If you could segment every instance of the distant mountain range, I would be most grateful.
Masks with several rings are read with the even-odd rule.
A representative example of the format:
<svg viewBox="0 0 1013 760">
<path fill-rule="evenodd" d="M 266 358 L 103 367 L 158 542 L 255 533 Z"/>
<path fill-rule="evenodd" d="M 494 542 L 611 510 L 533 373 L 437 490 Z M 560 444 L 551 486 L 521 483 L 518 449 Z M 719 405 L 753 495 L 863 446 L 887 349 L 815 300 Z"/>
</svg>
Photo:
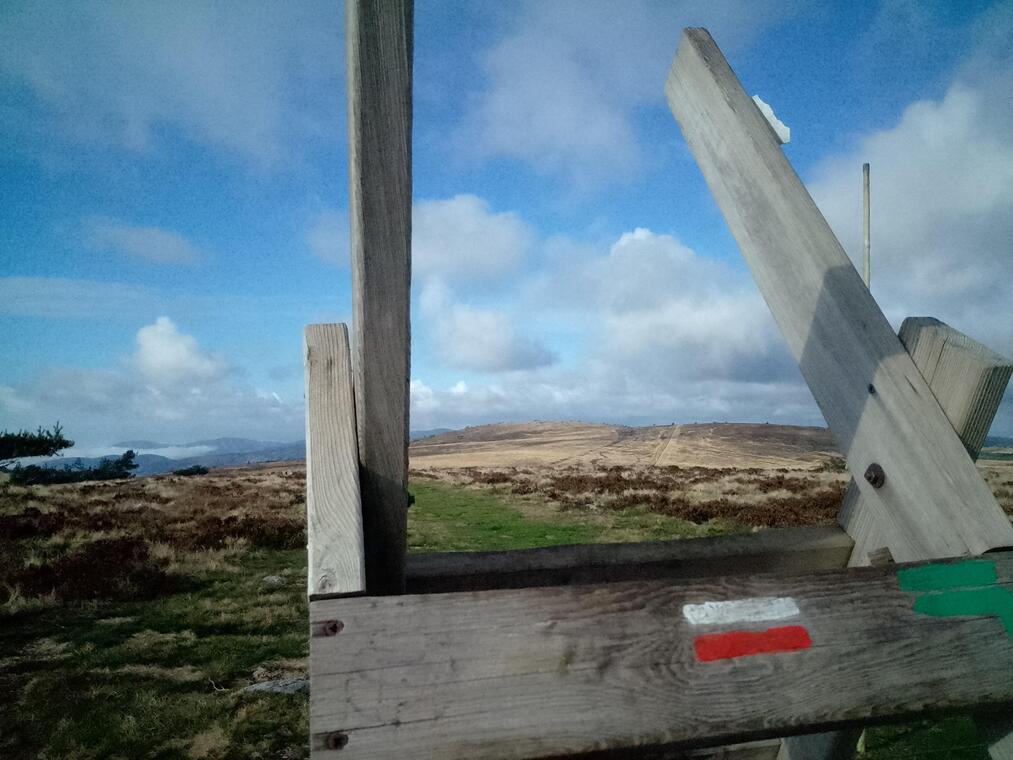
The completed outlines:
<svg viewBox="0 0 1013 760">
<path fill-rule="evenodd" d="M 138 451 L 202 449 L 211 449 L 198 455 L 176 458 L 153 453 L 139 453 L 135 460 L 138 467 L 134 472 L 140 476 L 163 474 L 197 465 L 212 468 L 232 467 L 255 463 L 278 461 L 301 461 L 305 459 L 305 441 L 287 443 L 240 438 L 225 437 L 179 444 L 164 443 L 150 440 L 128 440 L 115 443 L 113 447 Z M 79 462 L 85 467 L 95 467 L 104 459 L 112 458 L 107 457 L 58 457 L 36 463 L 43 466 L 59 468 Z M 411 431 L 410 440 L 416 441 L 455 431 L 445 428 Z M 1013 448 L 1013 437 L 989 436 L 985 443 L 985 447 L 1004 448 Z"/>
<path fill-rule="evenodd" d="M 228 437 L 177 444 L 140 439 L 116 442 L 110 446 L 127 450 L 143 451 L 205 449 L 201 454 L 176 458 L 154 453 L 138 453 L 134 461 L 138 466 L 134 473 L 139 476 L 158 475 L 198 465 L 210 468 L 222 468 L 262 462 L 283 461 L 301 461 L 305 459 L 305 441 L 287 443 Z M 103 459 L 114 458 L 110 455 L 101 457 L 77 457 L 69 456 L 57 457 L 35 463 L 42 466 L 60 468 L 78 463 L 89 468 L 97 466 Z M 419 440 L 450 431 L 450 429 L 441 428 L 429 430 L 410 431 L 411 440 Z"/>
</svg>

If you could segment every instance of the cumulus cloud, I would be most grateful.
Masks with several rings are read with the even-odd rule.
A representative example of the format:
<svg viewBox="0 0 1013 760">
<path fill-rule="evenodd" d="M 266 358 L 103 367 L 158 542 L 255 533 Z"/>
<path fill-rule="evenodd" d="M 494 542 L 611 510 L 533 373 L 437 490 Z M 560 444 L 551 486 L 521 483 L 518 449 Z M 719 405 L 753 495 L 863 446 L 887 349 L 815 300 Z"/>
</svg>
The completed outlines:
<svg viewBox="0 0 1013 760">
<path fill-rule="evenodd" d="M 439 280 L 430 280 L 424 288 L 420 301 L 424 318 L 442 361 L 451 367 L 482 372 L 503 372 L 529 369 L 548 366 L 556 360 L 555 354 L 539 342 L 522 334 L 508 315 L 495 309 L 477 308 L 464 304 L 453 302 L 450 291 Z"/>
<path fill-rule="evenodd" d="M 85 223 L 85 241 L 88 246 L 98 251 L 112 251 L 128 256 L 162 264 L 190 264 L 198 261 L 204 256 L 199 248 L 178 233 L 158 227 L 130 225 L 113 219 L 98 217 L 93 217 Z"/>
<path fill-rule="evenodd" d="M 312 254 L 320 260 L 329 263 L 344 266 L 349 263 L 350 247 L 350 232 L 347 215 L 341 212 L 332 210 L 326 210 L 315 214 L 305 235 L 305 241 Z"/>
<path fill-rule="evenodd" d="M 861 199 L 860 164 L 867 160 L 872 166 L 872 292 L 895 324 L 908 315 L 936 316 L 1004 353 L 1013 355 L 1013 325 L 1007 317 L 1013 312 L 1013 296 L 1007 283 L 1013 282 L 1013 259 L 1009 251 L 1013 230 L 1013 109 L 995 94 L 1006 90 L 1013 79 L 1013 68 L 1007 60 L 1005 68 L 973 68 L 956 78 L 940 100 L 923 100 L 908 106 L 893 127 L 861 136 L 854 149 L 828 159 L 815 172 L 809 189 L 843 244 L 856 260 L 861 254 Z"/>
<path fill-rule="evenodd" d="M 482 157 L 507 157 L 527 162 L 536 172 L 553 175 L 578 186 L 591 186 L 614 179 L 626 180 L 637 172 L 643 161 L 643 149 L 634 119 L 638 107 L 663 107 L 663 84 L 683 26 L 708 26 L 725 50 L 733 52 L 773 23 L 793 13 L 796 3 L 747 0 L 689 0 L 677 3 L 660 3 L 638 0 L 617 4 L 608 0 L 572 0 L 549 2 L 530 1 L 519 5 L 511 29 L 481 59 L 488 85 L 475 96 L 458 134 L 460 146 Z"/>
<path fill-rule="evenodd" d="M 0 14 L 0 77 L 32 96 L 19 98 L 15 117 L 27 126 L 40 119 L 56 124 L 61 134 L 78 143 L 108 144 L 134 151 L 152 150 L 167 125 L 197 143 L 218 147 L 261 164 L 272 163 L 293 151 L 294 135 L 312 134 L 338 118 L 343 67 L 340 55 L 340 13 L 329 3 L 318 2 L 250 5 L 244 2 L 162 4 L 121 2 L 44 5 L 6 2 Z M 327 98 L 315 97 L 324 90 Z"/>
<path fill-rule="evenodd" d="M 35 427 L 40 419 L 59 419 L 69 433 L 84 446 L 131 438 L 154 438 L 166 440 L 184 440 L 226 434 L 273 439 L 297 438 L 302 434 L 302 400 L 284 401 L 269 391 L 260 391 L 239 381 L 223 359 L 202 349 L 194 337 L 182 333 L 169 318 L 163 317 L 138 329 L 135 351 L 114 368 L 100 369 L 61 367 L 47 368 L 20 386 L 0 388 L 0 414 L 9 426 Z"/>
<path fill-rule="evenodd" d="M 137 351 L 134 358 L 135 364 L 141 375 L 149 382 L 160 385 L 174 385 L 179 383 L 212 381 L 221 379 L 229 370 L 223 361 L 201 351 L 195 338 L 180 333 L 174 323 L 167 316 L 160 316 L 154 324 L 141 327 L 137 334 Z"/>
<path fill-rule="evenodd" d="M 486 201 L 474 195 L 464 194 L 445 200 L 416 201 L 413 208 L 413 236 L 412 245 L 413 271 L 420 276 L 436 276 L 448 281 L 471 281 L 491 279 L 516 269 L 530 253 L 535 237 L 529 226 L 513 212 L 493 212 Z"/>
<path fill-rule="evenodd" d="M 586 347 L 576 362 L 522 368 L 488 383 L 458 381 L 442 389 L 418 376 L 412 384 L 413 425 L 424 427 L 466 425 L 485 421 L 565 418 L 622 422 L 741 420 L 819 423 L 823 421 L 764 303 L 746 273 L 698 255 L 674 238 L 641 228 L 624 234 L 604 251 L 556 239 L 554 264 L 526 294 L 528 310 L 539 314 L 539 324 L 565 324 L 573 344 Z M 461 344 L 471 351 L 498 350 L 490 326 L 467 311 L 461 318 L 474 332 L 463 331 Z M 438 289 L 424 295 L 423 308 L 433 309 L 434 316 L 453 307 Z"/>
</svg>

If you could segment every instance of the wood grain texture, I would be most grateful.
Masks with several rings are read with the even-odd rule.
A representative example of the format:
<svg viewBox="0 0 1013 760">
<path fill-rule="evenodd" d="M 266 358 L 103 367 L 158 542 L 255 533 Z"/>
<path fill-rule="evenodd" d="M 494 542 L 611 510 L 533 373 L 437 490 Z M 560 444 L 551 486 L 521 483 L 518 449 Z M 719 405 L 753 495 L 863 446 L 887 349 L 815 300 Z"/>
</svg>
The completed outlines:
<svg viewBox="0 0 1013 760">
<path fill-rule="evenodd" d="M 921 317 L 905 319 L 900 331 L 900 339 L 940 405 L 943 412 L 971 458 L 976 460 L 998 408 L 1013 370 L 1013 363 L 974 340 L 936 319 Z M 895 528 L 878 514 L 877 506 L 863 497 L 854 482 L 846 493 L 839 522 L 855 540 L 855 553 L 851 565 L 868 564 L 868 555 L 882 547 L 888 547 L 892 553 L 901 540 L 890 532 Z"/>
<path fill-rule="evenodd" d="M 307 592 L 311 600 L 319 595 L 359 593 L 365 590 L 365 573 L 354 399 L 347 327 L 343 324 L 315 324 L 306 326 L 304 333 L 305 390 L 306 406 L 306 490 L 308 554 Z"/>
<path fill-rule="evenodd" d="M 346 33 L 352 268 L 355 335 L 355 383 L 367 581 L 370 593 L 398 593 L 404 589 L 404 558 L 406 550 L 408 411 L 410 359 L 410 255 L 411 233 L 412 38 L 413 6 L 411 0 L 346 0 Z"/>
<path fill-rule="evenodd" d="M 409 593 L 436 593 L 667 578 L 682 579 L 763 572 L 803 573 L 844 568 L 855 544 L 838 525 L 767 530 L 754 533 L 681 540 L 619 544 L 590 544 L 496 552 L 468 552 L 412 554 L 407 557 L 407 589 Z"/>
<path fill-rule="evenodd" d="M 977 460 L 1013 371 L 1013 362 L 939 320 L 928 317 L 910 317 L 903 322 L 899 336 L 907 351 L 930 387 L 946 416 L 972 458 Z"/>
<path fill-rule="evenodd" d="M 1013 529 L 960 443 L 928 387 L 768 129 L 761 113 L 744 91 L 706 30 L 686 29 L 665 88 L 669 104 L 746 261 L 842 451 L 862 493 L 893 526 L 897 545 L 891 548 L 897 560 L 974 554 L 1013 544 Z M 874 462 L 886 470 L 886 484 L 877 490 L 863 480 L 864 471 Z"/>
<path fill-rule="evenodd" d="M 1013 703 L 1013 641 L 997 616 L 933 617 L 913 611 L 918 592 L 901 592 L 896 574 L 904 565 L 795 576 L 769 575 L 715 579 L 681 585 L 660 581 L 319 601 L 311 603 L 311 622 L 316 630 L 326 620 L 341 620 L 340 633 L 311 638 L 310 666 L 313 682 L 310 710 L 312 741 L 320 758 L 330 756 L 323 748 L 328 736 L 340 733 L 347 741 L 340 757 L 527 758 L 578 755 L 626 758 L 639 748 L 679 750 L 871 722 L 902 720 L 915 715 Z M 703 663 L 694 656 L 694 636 L 725 630 L 687 624 L 680 612 L 684 603 L 786 595 L 796 600 L 813 647 L 801 651 Z M 990 586 L 1013 594 L 1013 555 L 993 554 L 998 582 Z"/>
<path fill-rule="evenodd" d="M 900 329 L 900 338 L 916 366 L 925 378 L 944 413 L 972 459 L 976 460 L 1000 403 L 1013 368 L 1009 360 L 934 318 L 907 318 Z M 849 563 L 853 567 L 870 564 L 875 554 L 884 549 L 891 550 L 899 541 L 890 532 L 894 527 L 876 513 L 876 505 L 864 499 L 853 481 L 846 491 L 839 522 L 855 540 L 855 549 Z M 854 757 L 858 731 L 844 731 L 809 737 L 797 737 L 785 740 L 779 760 L 837 760 Z M 1002 737 L 1012 727 L 1009 719 L 983 717 L 978 723 L 991 735 Z M 1002 758 L 1001 750 L 995 750 L 992 757 Z"/>
</svg>

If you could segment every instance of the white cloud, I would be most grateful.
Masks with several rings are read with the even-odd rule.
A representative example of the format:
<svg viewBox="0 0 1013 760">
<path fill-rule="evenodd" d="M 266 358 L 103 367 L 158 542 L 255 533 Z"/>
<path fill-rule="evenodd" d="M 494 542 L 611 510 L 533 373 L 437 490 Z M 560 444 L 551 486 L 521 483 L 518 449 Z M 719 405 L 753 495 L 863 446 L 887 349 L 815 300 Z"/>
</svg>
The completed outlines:
<svg viewBox="0 0 1013 760">
<path fill-rule="evenodd" d="M 873 294 L 895 324 L 905 316 L 935 316 L 1004 353 L 1013 354 L 1013 323 L 1007 318 L 1013 311 L 1013 258 L 1010 254 L 1013 220 L 1013 110 L 995 94 L 1006 90 L 1013 79 L 1013 66 L 956 79 L 941 100 L 918 101 L 907 108 L 894 127 L 864 135 L 853 150 L 828 160 L 815 172 L 809 189 L 846 249 L 857 261 L 861 255 L 861 162 L 871 163 Z"/>
<path fill-rule="evenodd" d="M 558 261 L 555 272 L 538 286 L 534 296 L 547 308 L 583 313 L 592 330 L 594 351 L 600 361 L 662 386 L 673 379 L 696 380 L 735 380 L 763 382 L 797 378 L 795 368 L 771 315 L 746 273 L 698 255 L 671 236 L 640 228 L 622 235 L 605 255 L 576 254 L 579 258 L 565 257 Z"/>
<path fill-rule="evenodd" d="M 822 419 L 767 309 L 746 273 L 700 256 L 672 237 L 640 228 L 623 235 L 604 252 L 562 240 L 553 241 L 554 261 L 549 272 L 526 291 L 526 311 L 539 314 L 538 323 L 552 327 L 565 324 L 574 344 L 584 347 L 578 361 L 519 369 L 490 383 L 460 382 L 441 389 L 418 377 L 412 384 L 413 427 L 455 426 L 500 420 L 555 419 L 628 422 L 739 420 L 820 423 Z M 461 351 L 497 352 L 495 327 L 470 311 L 462 312 Z M 462 309 L 450 303 L 448 292 L 432 285 L 421 298 L 425 318 L 439 336 L 438 314 Z"/>
<path fill-rule="evenodd" d="M 447 281 L 471 281 L 491 279 L 516 269 L 528 255 L 534 242 L 534 232 L 513 212 L 492 212 L 486 201 L 474 195 L 463 194 L 447 200 L 418 201 L 413 206 L 412 271 L 421 276 L 438 276 Z"/>
<path fill-rule="evenodd" d="M 522 370 L 548 366 L 556 360 L 555 355 L 539 342 L 521 334 L 507 314 L 498 310 L 478 308 L 453 302 L 450 292 L 439 280 L 432 279 L 424 286 L 420 300 L 424 320 L 437 347 L 440 359 L 451 367 L 482 372 L 500 372 Z"/>
<path fill-rule="evenodd" d="M 341 266 L 347 266 L 349 262 L 350 250 L 350 232 L 347 215 L 341 212 L 332 210 L 326 210 L 315 214 L 305 235 L 305 241 L 312 254 L 322 261 Z"/>
<path fill-rule="evenodd" d="M 512 7 L 517 13 L 509 31 L 481 60 L 489 85 L 476 95 L 457 136 L 460 147 L 481 157 L 507 157 L 527 162 L 537 172 L 556 176 L 579 188 L 632 177 L 643 165 L 643 150 L 634 119 L 638 108 L 655 106 L 663 109 L 663 83 L 684 26 L 708 26 L 726 52 L 733 52 L 777 20 L 793 14 L 796 3 L 748 0 L 688 0 L 677 3 L 658 3 L 641 0 L 617 3 L 606 0 L 572 0 L 547 2 L 531 1 Z"/>
<path fill-rule="evenodd" d="M 180 234 L 157 227 L 129 225 L 109 218 L 93 217 L 85 223 L 85 242 L 91 248 L 102 251 L 111 251 L 161 264 L 188 264 L 198 262 L 203 256 L 201 250 Z"/>
<path fill-rule="evenodd" d="M 145 380 L 156 385 L 173 385 L 190 382 L 198 383 L 222 378 L 228 371 L 227 365 L 219 359 L 201 351 L 195 338 L 180 333 L 174 323 L 168 317 L 160 316 L 154 324 L 141 327 L 137 334 L 137 351 L 133 359 L 137 368 Z"/>
<path fill-rule="evenodd" d="M 294 136 L 318 132 L 322 123 L 336 123 L 341 99 L 340 13 L 331 3 L 155 3 L 109 2 L 50 5 L 7 3 L 0 13 L 0 76 L 33 96 L 15 114 L 27 125 L 39 118 L 52 121 L 63 135 L 78 143 L 109 144 L 137 152 L 155 148 L 165 127 L 171 127 L 195 142 L 221 148 L 265 165 L 297 150 Z"/>
<path fill-rule="evenodd" d="M 237 380 L 224 361 L 202 349 L 193 337 L 180 332 L 170 319 L 164 317 L 138 329 L 136 351 L 113 369 L 50 368 L 42 371 L 28 381 L 16 387 L 0 388 L 0 415 L 8 426 L 33 428 L 42 420 L 59 420 L 72 438 L 85 446 L 132 438 L 172 440 L 191 440 L 220 434 L 239 435 L 273 440 L 296 439 L 302 435 L 303 411 L 301 401 L 286 402 L 250 387 Z"/>
</svg>

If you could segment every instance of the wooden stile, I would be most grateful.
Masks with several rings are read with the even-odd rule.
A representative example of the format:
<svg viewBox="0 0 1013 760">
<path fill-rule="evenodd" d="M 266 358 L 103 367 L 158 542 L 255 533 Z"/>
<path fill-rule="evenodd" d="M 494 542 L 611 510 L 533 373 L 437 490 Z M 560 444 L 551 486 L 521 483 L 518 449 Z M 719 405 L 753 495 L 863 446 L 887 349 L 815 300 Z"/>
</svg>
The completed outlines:
<svg viewBox="0 0 1013 760">
<path fill-rule="evenodd" d="M 403 592 L 406 545 L 408 413 L 410 358 L 410 300 L 412 81 L 412 0 L 346 0 L 346 35 L 352 267 L 354 306 L 355 352 L 354 371 L 366 560 L 367 587 L 371 594 Z"/>
<path fill-rule="evenodd" d="M 918 369 L 924 377 L 947 418 L 972 460 L 976 460 L 998 408 L 1013 370 L 1013 363 L 951 327 L 933 318 L 907 318 L 902 325 L 899 337 Z M 840 518 L 841 524 L 856 541 L 855 554 L 850 563 L 855 566 L 868 564 L 868 554 L 886 546 L 892 555 L 899 542 L 890 534 L 891 524 L 877 515 L 876 507 L 861 496 L 853 482 L 847 491 Z"/>
<path fill-rule="evenodd" d="M 347 329 L 345 324 L 316 324 L 305 327 L 304 342 L 306 397 L 306 456 L 308 567 L 307 579 L 309 599 L 328 595 L 360 593 L 365 590 L 365 573 L 354 399 Z"/>
<path fill-rule="evenodd" d="M 669 104 L 746 261 L 842 451 L 862 493 L 891 524 L 897 560 L 976 554 L 1013 544 L 1013 528 L 971 462 L 928 387 L 768 129 L 765 118 L 744 91 L 706 29 L 686 29 L 665 88 Z M 865 481 L 864 474 L 875 462 L 886 472 L 886 483 L 878 488 Z"/>
<path fill-rule="evenodd" d="M 972 459 L 976 461 L 1013 370 L 1012 362 L 935 318 L 907 318 L 900 329 L 900 339 L 939 402 L 944 413 Z M 855 541 L 855 548 L 849 564 L 855 566 L 869 565 L 875 553 L 884 550 L 891 554 L 897 540 L 889 533 L 891 525 L 876 514 L 874 505 L 864 499 L 853 481 L 847 490 L 839 521 Z M 849 760 L 854 757 L 859 731 L 855 730 L 786 739 L 779 760 Z M 1013 760 L 1011 756 L 1003 756 L 1002 741 L 1013 743 L 1010 719 L 984 715 L 979 721 L 986 735 L 994 737 L 995 747 L 990 753 L 995 760 Z"/>
<path fill-rule="evenodd" d="M 971 573 L 965 560 L 934 563 L 928 584 L 912 583 L 910 573 L 920 566 L 891 565 L 798 576 L 764 575 L 719 578 L 684 584 L 656 581 L 410 596 L 337 599 L 314 602 L 311 608 L 312 748 L 327 758 L 326 744 L 341 745 L 341 758 L 535 758 L 586 754 L 601 757 L 657 756 L 657 749 L 675 750 L 938 713 L 1013 702 L 1013 635 L 1013 553 L 995 553 Z M 791 643 L 744 656 L 738 643 L 715 653 L 714 641 L 791 630 Z M 930 605 L 945 594 L 993 600 L 974 610 L 938 610 Z M 737 623 L 720 604 L 753 610 Z"/>
</svg>

